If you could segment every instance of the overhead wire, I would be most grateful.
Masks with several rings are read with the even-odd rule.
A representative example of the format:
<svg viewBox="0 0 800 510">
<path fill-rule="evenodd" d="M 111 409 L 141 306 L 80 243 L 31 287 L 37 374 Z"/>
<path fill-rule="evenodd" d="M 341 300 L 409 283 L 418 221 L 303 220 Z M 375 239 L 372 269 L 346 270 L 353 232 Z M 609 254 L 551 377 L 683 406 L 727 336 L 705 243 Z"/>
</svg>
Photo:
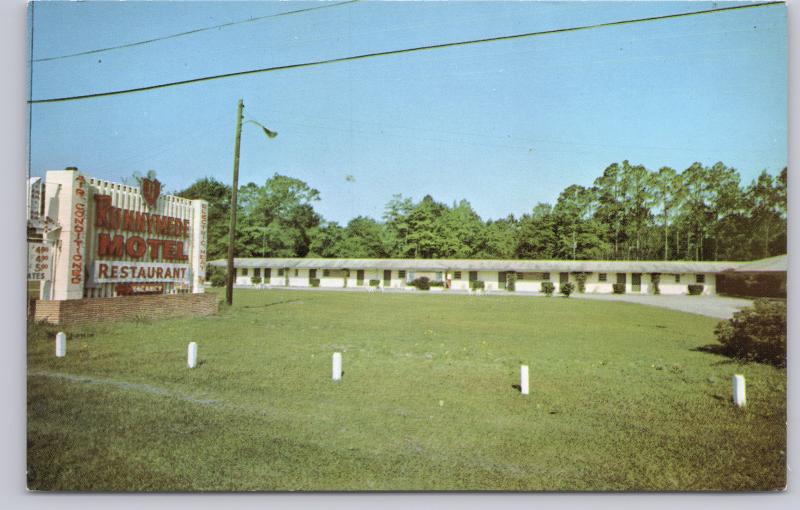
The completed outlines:
<svg viewBox="0 0 800 510">
<path fill-rule="evenodd" d="M 113 46 L 78 52 L 54 56 L 32 59 L 31 62 L 38 63 L 107 52 L 125 48 L 129 48 L 152 43 L 195 34 L 207 31 L 220 29 L 247 23 L 251 23 L 267 19 L 280 17 L 312 11 L 331 8 L 359 2 L 361 0 L 348 0 L 343 2 L 277 13 L 261 16 L 191 30 L 159 37 Z"/>
<path fill-rule="evenodd" d="M 219 74 L 139 87 L 71 96 L 31 100 L 30 104 L 38 104 L 71 101 L 113 96 L 161 89 L 215 80 L 277 71 L 298 69 L 338 63 L 350 62 L 373 58 L 414 53 L 425 51 L 495 42 L 515 40 L 526 38 L 610 27 L 672 19 L 730 11 L 756 8 L 785 4 L 781 1 L 770 2 L 715 8 L 684 13 L 678 13 L 571 27 L 461 41 L 451 42 L 348 56 L 307 62 L 274 66 Z"/>
</svg>

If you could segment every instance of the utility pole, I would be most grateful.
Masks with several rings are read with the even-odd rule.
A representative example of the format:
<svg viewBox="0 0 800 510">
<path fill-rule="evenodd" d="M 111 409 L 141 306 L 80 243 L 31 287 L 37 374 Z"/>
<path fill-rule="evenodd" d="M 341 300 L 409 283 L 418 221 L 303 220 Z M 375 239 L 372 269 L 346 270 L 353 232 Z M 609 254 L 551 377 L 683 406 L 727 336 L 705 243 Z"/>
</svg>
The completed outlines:
<svg viewBox="0 0 800 510">
<path fill-rule="evenodd" d="M 226 301 L 229 306 L 232 305 L 233 297 L 233 284 L 235 279 L 234 258 L 235 232 L 236 226 L 237 204 L 238 178 L 240 149 L 241 129 L 242 125 L 244 104 L 242 99 L 239 99 L 237 111 L 234 154 L 233 178 L 231 200 L 231 206 L 228 255 L 227 264 L 227 276 Z"/>
</svg>

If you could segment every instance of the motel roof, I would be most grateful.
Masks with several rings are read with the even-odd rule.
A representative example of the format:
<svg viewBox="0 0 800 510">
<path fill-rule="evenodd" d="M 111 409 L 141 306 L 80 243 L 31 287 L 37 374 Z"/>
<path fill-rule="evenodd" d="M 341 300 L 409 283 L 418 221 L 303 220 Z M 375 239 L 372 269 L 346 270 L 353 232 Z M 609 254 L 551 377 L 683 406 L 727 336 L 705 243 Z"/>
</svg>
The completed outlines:
<svg viewBox="0 0 800 510">
<path fill-rule="evenodd" d="M 458 270 L 467 271 L 561 272 L 630 272 L 653 273 L 717 273 L 728 270 L 735 270 L 746 262 L 695 261 L 620 261 L 556 260 L 489 260 L 467 259 L 399 259 L 303 258 L 234 258 L 234 266 L 238 268 L 266 268 L 319 269 L 364 269 L 387 270 L 438 271 Z M 209 262 L 212 266 L 225 267 L 227 263 L 223 258 Z"/>
<path fill-rule="evenodd" d="M 777 256 L 744 263 L 733 269 L 736 272 L 787 272 L 788 268 L 788 254 Z"/>
</svg>

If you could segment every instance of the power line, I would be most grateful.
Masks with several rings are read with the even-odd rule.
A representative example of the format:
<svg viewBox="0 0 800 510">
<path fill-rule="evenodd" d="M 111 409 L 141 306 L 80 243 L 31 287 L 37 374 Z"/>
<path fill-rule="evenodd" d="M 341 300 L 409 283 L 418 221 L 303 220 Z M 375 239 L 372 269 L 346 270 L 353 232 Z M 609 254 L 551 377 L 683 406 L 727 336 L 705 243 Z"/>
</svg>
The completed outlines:
<svg viewBox="0 0 800 510">
<path fill-rule="evenodd" d="M 343 2 L 295 10 L 251 18 L 244 20 L 235 21 L 212 26 L 195 29 L 165 36 L 120 45 L 56 56 L 39 58 L 30 61 L 36 63 L 50 61 L 105 52 L 120 49 L 133 47 L 194 34 L 207 31 L 248 23 L 259 21 L 270 18 L 274 18 L 317 10 L 331 8 L 357 2 L 360 0 L 348 0 Z"/>
<path fill-rule="evenodd" d="M 775 5 L 785 5 L 782 1 L 760 3 L 727 7 L 649 17 L 564 28 L 471 40 L 452 42 L 349 56 L 329 59 L 240 71 L 214 75 L 134 88 L 66 97 L 30 100 L 31 104 L 37 104 L 70 101 L 111 96 L 148 91 L 215 80 L 283 70 L 287 70 L 354 61 L 386 56 L 413 53 L 424 51 L 494 42 L 514 40 L 518 39 L 616 26 L 678 18 Z"/>
</svg>

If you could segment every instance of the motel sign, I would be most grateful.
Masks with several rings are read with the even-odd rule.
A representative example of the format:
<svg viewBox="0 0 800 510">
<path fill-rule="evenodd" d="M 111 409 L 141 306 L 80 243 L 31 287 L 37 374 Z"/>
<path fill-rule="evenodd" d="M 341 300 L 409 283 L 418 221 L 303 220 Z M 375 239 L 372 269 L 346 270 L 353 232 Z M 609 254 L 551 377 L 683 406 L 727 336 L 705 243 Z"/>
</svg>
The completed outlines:
<svg viewBox="0 0 800 510">
<path fill-rule="evenodd" d="M 29 279 L 41 280 L 41 300 L 60 300 L 145 294 L 202 293 L 205 271 L 208 210 L 208 202 L 160 194 L 162 184 L 154 179 L 143 179 L 141 188 L 102 180 L 83 175 L 75 168 L 60 171 L 48 171 L 44 185 L 44 214 L 48 227 L 44 229 L 42 242 L 29 244 Z"/>
</svg>

